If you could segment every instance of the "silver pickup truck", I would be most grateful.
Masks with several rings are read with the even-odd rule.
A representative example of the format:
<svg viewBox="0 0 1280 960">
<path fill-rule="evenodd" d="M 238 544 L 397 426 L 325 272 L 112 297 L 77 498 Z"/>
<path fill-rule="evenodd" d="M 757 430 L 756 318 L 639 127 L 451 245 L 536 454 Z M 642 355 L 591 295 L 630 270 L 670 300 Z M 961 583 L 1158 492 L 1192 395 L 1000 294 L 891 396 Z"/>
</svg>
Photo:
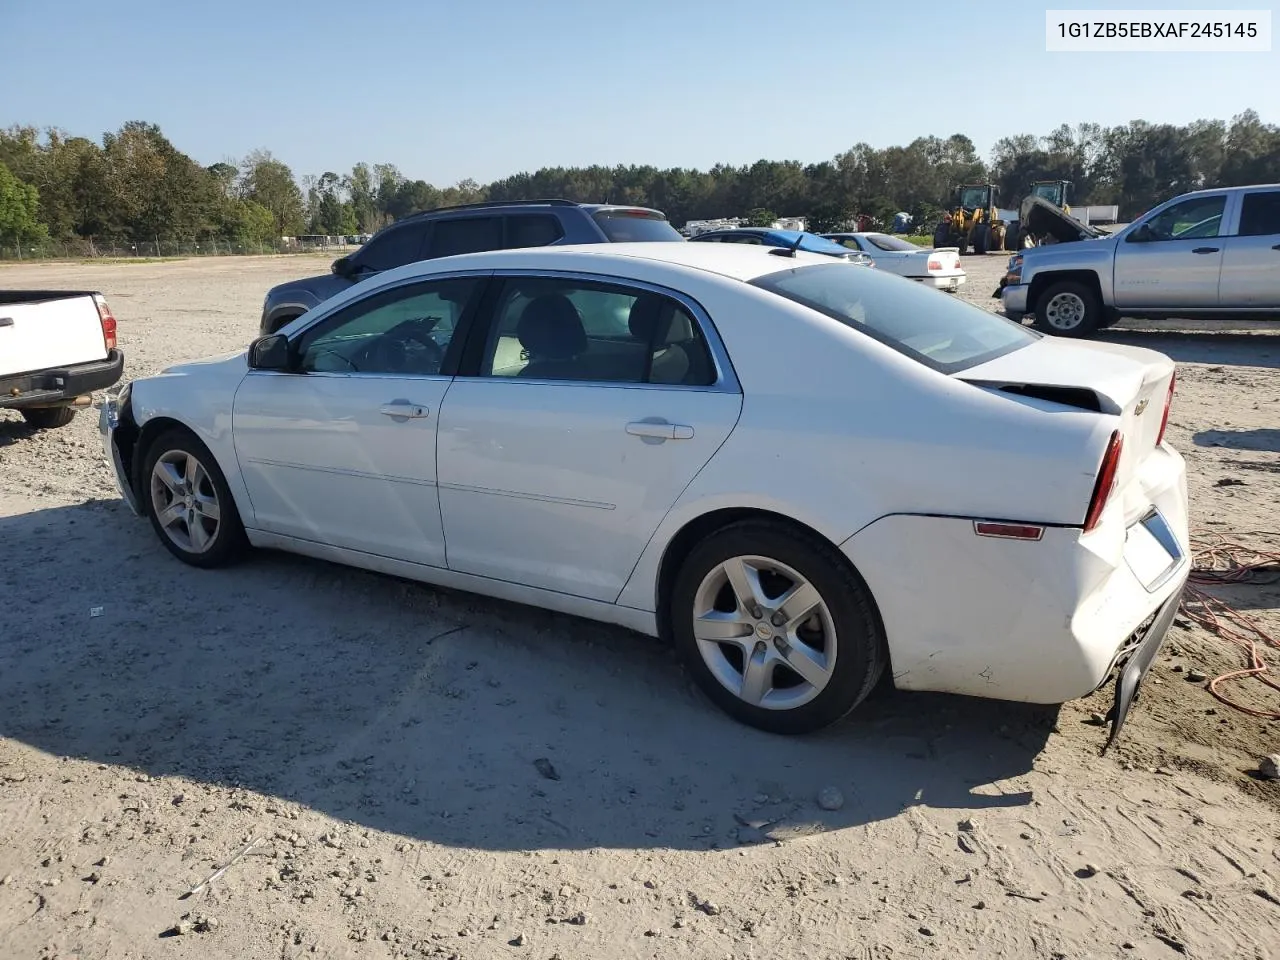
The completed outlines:
<svg viewBox="0 0 1280 960">
<path fill-rule="evenodd" d="M 1058 336 L 1085 337 L 1124 318 L 1280 319 L 1280 183 L 1199 191 L 1171 199 L 1110 236 L 1044 245 L 1011 256 L 1007 274 L 997 292 L 1007 316 L 1018 321 L 1030 313 L 1038 330 Z"/>
</svg>

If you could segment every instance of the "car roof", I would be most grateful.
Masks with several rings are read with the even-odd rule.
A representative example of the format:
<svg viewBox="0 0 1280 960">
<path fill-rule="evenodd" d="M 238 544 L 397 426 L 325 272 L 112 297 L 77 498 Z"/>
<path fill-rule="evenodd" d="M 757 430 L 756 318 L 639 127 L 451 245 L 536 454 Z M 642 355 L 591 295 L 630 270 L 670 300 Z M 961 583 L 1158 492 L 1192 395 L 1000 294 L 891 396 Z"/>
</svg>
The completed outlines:
<svg viewBox="0 0 1280 960">
<path fill-rule="evenodd" d="M 745 245 L 725 245 L 676 241 L 658 241 L 533 247 L 479 252 L 421 261 L 380 274 L 380 278 L 404 279 L 455 270 L 518 269 L 572 270 L 609 272 L 612 267 L 634 267 L 636 260 L 713 274 L 748 282 L 767 275 L 800 266 L 837 263 L 828 255 L 798 251 L 794 257 L 783 256 L 770 252 L 779 248 Z"/>
</svg>

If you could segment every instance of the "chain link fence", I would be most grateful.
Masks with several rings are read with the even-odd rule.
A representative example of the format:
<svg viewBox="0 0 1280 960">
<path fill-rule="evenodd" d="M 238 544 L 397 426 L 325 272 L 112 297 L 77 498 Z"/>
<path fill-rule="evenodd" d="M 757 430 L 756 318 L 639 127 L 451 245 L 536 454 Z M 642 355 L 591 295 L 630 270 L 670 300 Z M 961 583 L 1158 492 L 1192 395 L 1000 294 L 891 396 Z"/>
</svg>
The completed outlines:
<svg viewBox="0 0 1280 960">
<path fill-rule="evenodd" d="M 360 246 L 358 237 L 328 236 L 283 237 L 273 242 L 246 242 L 212 238 L 204 239 L 159 239 L 139 242 L 80 239 L 69 241 L 45 241 L 40 243 L 0 244 L 0 261 L 84 260 L 89 259 L 162 259 L 210 256 L 242 256 L 275 254 L 332 253 L 336 258 Z"/>
</svg>

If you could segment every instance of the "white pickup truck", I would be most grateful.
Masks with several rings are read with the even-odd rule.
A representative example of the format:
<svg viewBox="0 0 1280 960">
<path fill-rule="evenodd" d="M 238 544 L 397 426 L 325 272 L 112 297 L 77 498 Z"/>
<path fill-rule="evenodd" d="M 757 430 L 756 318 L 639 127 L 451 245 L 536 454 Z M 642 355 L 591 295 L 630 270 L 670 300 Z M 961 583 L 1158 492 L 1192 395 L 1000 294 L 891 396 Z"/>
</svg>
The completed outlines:
<svg viewBox="0 0 1280 960">
<path fill-rule="evenodd" d="M 92 392 L 115 384 L 122 377 L 124 360 L 116 339 L 117 323 L 103 295 L 93 292 L 47 291 L 0 291 L 0 408 L 16 409 L 35 428 L 56 428 L 70 423 L 78 407 L 90 405 Z"/>
</svg>

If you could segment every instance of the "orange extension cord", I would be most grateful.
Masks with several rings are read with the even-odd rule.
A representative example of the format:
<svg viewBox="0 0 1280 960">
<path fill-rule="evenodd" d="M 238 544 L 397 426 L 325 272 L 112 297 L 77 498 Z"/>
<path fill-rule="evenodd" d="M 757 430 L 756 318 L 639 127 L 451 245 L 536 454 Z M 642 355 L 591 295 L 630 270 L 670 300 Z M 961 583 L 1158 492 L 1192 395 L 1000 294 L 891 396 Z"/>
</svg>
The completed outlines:
<svg viewBox="0 0 1280 960">
<path fill-rule="evenodd" d="M 1270 676 L 1269 668 L 1259 652 L 1259 644 L 1280 650 L 1280 643 L 1255 620 L 1199 587 L 1215 584 L 1268 583 L 1280 580 L 1280 553 L 1255 550 L 1215 533 L 1200 533 L 1192 536 L 1193 567 L 1181 604 L 1181 614 L 1222 639 L 1240 648 L 1246 655 L 1247 668 L 1220 675 L 1209 682 L 1208 690 L 1221 702 L 1251 716 L 1275 720 L 1280 719 L 1280 712 L 1255 709 L 1235 702 L 1219 691 L 1219 685 L 1251 677 L 1280 693 L 1280 684 Z"/>
</svg>

